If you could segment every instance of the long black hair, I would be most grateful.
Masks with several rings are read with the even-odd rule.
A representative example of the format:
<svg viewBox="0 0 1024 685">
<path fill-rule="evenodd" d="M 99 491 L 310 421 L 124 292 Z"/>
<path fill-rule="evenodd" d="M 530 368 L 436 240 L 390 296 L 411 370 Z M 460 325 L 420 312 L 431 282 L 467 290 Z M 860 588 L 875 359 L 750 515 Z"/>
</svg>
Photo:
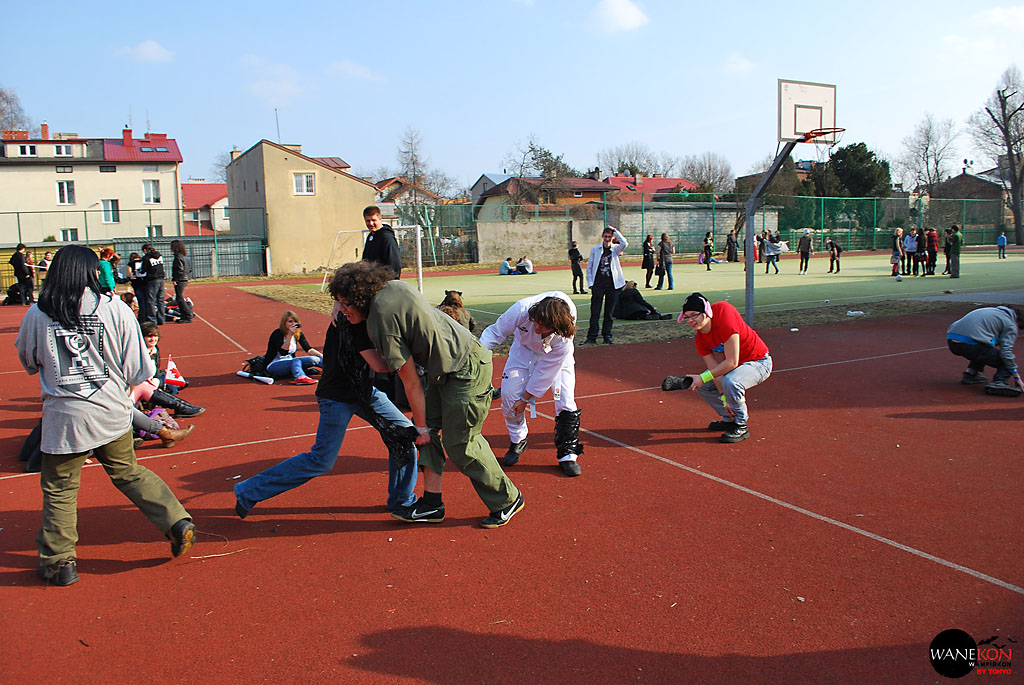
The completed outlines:
<svg viewBox="0 0 1024 685">
<path fill-rule="evenodd" d="M 98 279 L 99 259 L 94 251 L 84 246 L 72 244 L 64 247 L 57 251 L 49 268 L 38 298 L 38 308 L 68 330 L 78 330 L 83 326 L 80 315 L 81 299 L 87 290 L 92 290 L 98 298 L 102 293 Z"/>
</svg>

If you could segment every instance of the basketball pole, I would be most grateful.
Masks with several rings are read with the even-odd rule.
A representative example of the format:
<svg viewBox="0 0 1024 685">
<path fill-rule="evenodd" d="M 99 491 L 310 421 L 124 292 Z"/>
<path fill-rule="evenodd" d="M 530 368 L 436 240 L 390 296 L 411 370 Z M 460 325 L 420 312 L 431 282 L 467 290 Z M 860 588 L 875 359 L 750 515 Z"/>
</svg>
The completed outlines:
<svg viewBox="0 0 1024 685">
<path fill-rule="evenodd" d="M 754 232 L 754 216 L 759 198 L 781 168 L 786 158 L 790 156 L 798 141 L 788 141 L 765 173 L 747 201 L 745 206 L 746 218 L 745 255 L 745 318 L 748 325 L 754 327 L 754 247 L 756 242 Z"/>
</svg>

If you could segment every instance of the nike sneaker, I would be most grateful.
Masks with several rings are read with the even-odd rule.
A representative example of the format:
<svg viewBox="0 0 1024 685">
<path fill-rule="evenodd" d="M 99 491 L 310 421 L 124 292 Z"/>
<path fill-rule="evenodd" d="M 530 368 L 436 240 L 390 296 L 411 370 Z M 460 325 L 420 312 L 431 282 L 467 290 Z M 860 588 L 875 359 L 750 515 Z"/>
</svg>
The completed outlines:
<svg viewBox="0 0 1024 685">
<path fill-rule="evenodd" d="M 506 525 L 515 514 L 522 509 L 524 505 L 524 501 L 521 492 L 516 499 L 508 506 L 500 510 L 490 513 L 490 515 L 482 520 L 480 525 L 484 528 L 496 528 Z"/>
<path fill-rule="evenodd" d="M 411 505 L 397 508 L 391 512 L 391 516 L 395 519 L 410 523 L 439 523 L 444 521 L 445 516 L 444 505 L 440 504 L 436 506 L 427 506 L 420 498 Z"/>
</svg>

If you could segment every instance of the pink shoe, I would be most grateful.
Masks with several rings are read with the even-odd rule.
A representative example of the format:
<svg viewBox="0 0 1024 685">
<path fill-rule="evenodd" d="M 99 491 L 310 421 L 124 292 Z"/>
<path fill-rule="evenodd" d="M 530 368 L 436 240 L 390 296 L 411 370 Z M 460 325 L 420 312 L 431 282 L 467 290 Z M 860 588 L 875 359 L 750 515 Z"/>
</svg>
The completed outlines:
<svg viewBox="0 0 1024 685">
<path fill-rule="evenodd" d="M 307 376 L 301 376 L 292 381 L 292 384 L 297 385 L 305 385 L 316 384 L 318 381 Z"/>
</svg>

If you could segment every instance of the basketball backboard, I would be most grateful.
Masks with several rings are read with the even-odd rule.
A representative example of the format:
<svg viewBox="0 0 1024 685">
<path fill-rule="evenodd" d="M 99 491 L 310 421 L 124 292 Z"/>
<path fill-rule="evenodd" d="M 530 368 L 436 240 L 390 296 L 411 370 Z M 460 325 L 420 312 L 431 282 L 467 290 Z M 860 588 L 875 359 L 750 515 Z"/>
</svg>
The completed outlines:
<svg viewBox="0 0 1024 685">
<path fill-rule="evenodd" d="M 795 141 L 804 141 L 804 133 L 817 129 L 831 129 L 836 127 L 835 105 L 836 101 L 836 85 L 778 79 L 778 142 Z M 837 135 L 833 132 L 807 141 L 819 144 L 835 144 Z"/>
</svg>

